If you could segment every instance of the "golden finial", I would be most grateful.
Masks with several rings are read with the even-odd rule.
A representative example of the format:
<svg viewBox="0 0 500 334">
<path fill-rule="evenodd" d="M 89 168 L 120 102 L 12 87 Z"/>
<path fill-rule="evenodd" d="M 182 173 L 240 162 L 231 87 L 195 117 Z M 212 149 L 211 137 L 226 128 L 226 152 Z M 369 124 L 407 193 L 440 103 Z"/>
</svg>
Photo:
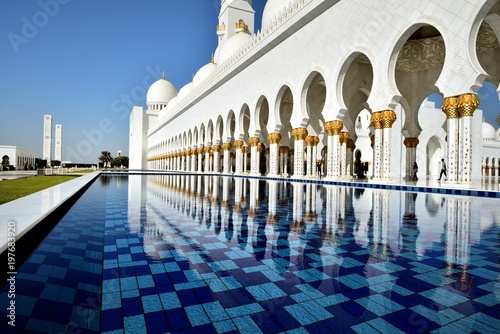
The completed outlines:
<svg viewBox="0 0 500 334">
<path fill-rule="evenodd" d="M 214 63 L 214 53 L 212 53 L 211 59 L 211 63 Z"/>
<path fill-rule="evenodd" d="M 162 79 L 165 79 L 165 74 L 163 70 L 162 73 Z"/>
</svg>

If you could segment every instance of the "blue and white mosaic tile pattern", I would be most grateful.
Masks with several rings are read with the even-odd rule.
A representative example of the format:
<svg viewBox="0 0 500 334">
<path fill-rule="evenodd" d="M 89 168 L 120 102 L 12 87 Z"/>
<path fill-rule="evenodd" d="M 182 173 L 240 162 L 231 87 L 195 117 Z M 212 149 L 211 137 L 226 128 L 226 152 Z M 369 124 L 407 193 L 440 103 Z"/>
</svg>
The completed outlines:
<svg viewBox="0 0 500 334">
<path fill-rule="evenodd" d="M 17 328 L 20 332 L 187 333 L 420 333 L 478 332 L 491 333 L 500 331 L 500 287 L 498 266 L 500 251 L 500 207 L 496 199 L 460 197 L 450 195 L 396 192 L 379 189 L 358 189 L 333 186 L 206 176 L 102 176 L 81 198 L 17 272 Z M 3 287 L 1 311 L 5 313 L 6 287 Z M 3 323 L 1 329 L 13 330 Z"/>
</svg>

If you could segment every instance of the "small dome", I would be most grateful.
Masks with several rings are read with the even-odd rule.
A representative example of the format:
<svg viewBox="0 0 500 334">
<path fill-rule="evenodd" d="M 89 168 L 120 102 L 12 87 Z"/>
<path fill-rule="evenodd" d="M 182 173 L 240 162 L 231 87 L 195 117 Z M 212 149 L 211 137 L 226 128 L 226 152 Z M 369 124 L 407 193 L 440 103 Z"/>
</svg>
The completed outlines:
<svg viewBox="0 0 500 334">
<path fill-rule="evenodd" d="M 193 78 L 193 86 L 197 86 L 213 73 L 216 69 L 217 65 L 212 62 L 210 62 L 199 69 Z"/>
<path fill-rule="evenodd" d="M 190 83 L 188 83 L 180 89 L 178 94 L 177 97 L 178 101 L 180 101 L 186 97 L 192 91 L 193 85 L 191 81 Z"/>
<path fill-rule="evenodd" d="M 240 48 L 250 42 L 251 38 L 250 34 L 243 32 L 241 32 L 234 35 L 222 44 L 221 46 L 217 48 L 215 57 L 215 61 L 218 65 L 222 63 L 228 59 Z"/>
<path fill-rule="evenodd" d="M 483 140 L 495 140 L 496 136 L 496 133 L 494 127 L 483 119 L 482 126 L 482 134 Z"/>
<path fill-rule="evenodd" d="M 163 109 L 161 109 L 165 111 L 165 114 L 168 114 L 177 104 L 177 100 L 178 100 L 177 96 L 173 98 L 172 98 L 165 108 Z"/>
<path fill-rule="evenodd" d="M 264 28 L 271 24 L 273 21 L 278 15 L 281 11 L 283 13 L 284 11 L 293 0 L 268 0 L 265 6 L 262 17 L 262 28 Z"/>
<path fill-rule="evenodd" d="M 173 85 L 163 77 L 157 81 L 150 86 L 147 93 L 147 104 L 164 104 L 168 103 L 171 99 L 177 95 L 177 91 Z"/>
</svg>

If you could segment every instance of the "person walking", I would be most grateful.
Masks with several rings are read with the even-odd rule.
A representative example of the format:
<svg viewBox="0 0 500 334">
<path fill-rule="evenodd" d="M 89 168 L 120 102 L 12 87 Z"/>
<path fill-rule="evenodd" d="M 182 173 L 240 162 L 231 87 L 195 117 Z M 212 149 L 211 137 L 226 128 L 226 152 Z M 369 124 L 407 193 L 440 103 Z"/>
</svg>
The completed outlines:
<svg viewBox="0 0 500 334">
<path fill-rule="evenodd" d="M 445 178 L 447 178 L 447 169 L 446 164 L 444 160 L 445 159 L 441 159 L 441 170 L 440 175 L 438 181 L 441 181 L 441 179 L 444 173 Z"/>
<path fill-rule="evenodd" d="M 417 181 L 418 180 L 417 175 L 418 170 L 418 166 L 416 162 L 414 162 L 413 165 L 413 178 L 412 176 L 413 181 Z"/>
</svg>

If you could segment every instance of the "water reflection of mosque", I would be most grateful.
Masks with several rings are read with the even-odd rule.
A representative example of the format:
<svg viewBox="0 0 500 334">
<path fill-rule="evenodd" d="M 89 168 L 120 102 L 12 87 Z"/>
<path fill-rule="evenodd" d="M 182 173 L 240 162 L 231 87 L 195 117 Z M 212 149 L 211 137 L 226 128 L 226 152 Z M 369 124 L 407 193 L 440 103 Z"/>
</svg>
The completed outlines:
<svg viewBox="0 0 500 334">
<path fill-rule="evenodd" d="M 341 264 L 346 249 L 354 250 L 366 264 L 364 276 L 369 277 L 371 270 L 387 268 L 392 263 L 397 264 L 399 257 L 416 261 L 426 256 L 425 253 L 443 247 L 443 261 L 447 273 L 439 279 L 450 278 L 455 281 L 454 288 L 465 292 L 474 283 L 467 271 L 470 260 L 471 245 L 479 240 L 483 223 L 481 219 L 471 219 L 471 211 L 480 212 L 479 204 L 467 197 L 445 196 L 439 194 L 411 193 L 373 189 L 361 189 L 306 183 L 251 179 L 201 175 L 155 175 L 141 178 L 140 184 L 129 183 L 129 199 L 147 210 L 149 206 L 162 210 L 161 206 L 167 205 L 214 233 L 222 241 L 249 252 L 258 260 L 279 258 L 282 264 L 287 262 L 300 268 L 313 267 L 327 270 L 327 266 Z M 151 238 L 168 238 L 169 230 L 161 219 L 154 222 L 141 222 L 146 228 L 141 229 L 151 234 Z M 145 246 L 150 242 L 145 236 Z"/>
</svg>

